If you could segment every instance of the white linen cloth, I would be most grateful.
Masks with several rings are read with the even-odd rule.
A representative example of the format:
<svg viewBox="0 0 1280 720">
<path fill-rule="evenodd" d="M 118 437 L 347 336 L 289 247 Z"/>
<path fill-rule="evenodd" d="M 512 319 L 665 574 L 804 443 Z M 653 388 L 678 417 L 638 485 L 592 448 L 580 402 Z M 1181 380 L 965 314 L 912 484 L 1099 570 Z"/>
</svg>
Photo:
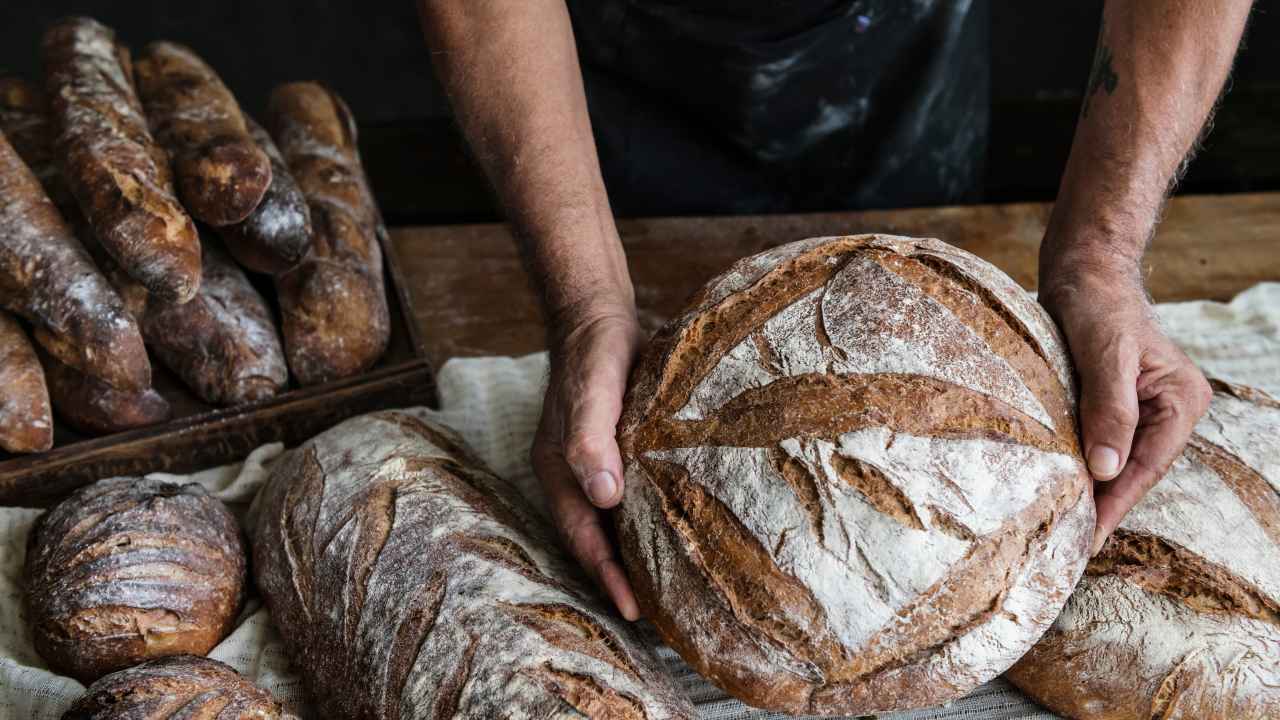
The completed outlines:
<svg viewBox="0 0 1280 720">
<path fill-rule="evenodd" d="M 458 430 L 495 471 L 513 481 L 531 503 L 542 506 L 526 456 L 539 413 L 546 376 L 546 354 L 516 358 L 452 359 L 437 375 L 441 408 L 432 415 Z M 1261 283 L 1228 303 L 1196 302 L 1160 305 L 1157 310 L 1170 335 L 1212 376 L 1261 388 L 1280 397 L 1280 283 Z M 84 688 L 76 681 L 50 673 L 33 648 L 22 612 L 21 573 L 28 530 L 40 511 L 0 507 L 0 720 L 56 720 Z M 282 644 L 258 598 L 250 598 L 236 630 L 211 653 L 273 693 L 303 718 L 311 718 L 299 676 L 291 669 Z M 945 707 L 879 715 L 879 720 L 1053 720 L 1057 717 L 1041 709 L 999 678 Z M 283 447 L 277 444 L 260 447 L 242 463 L 211 469 L 188 476 L 162 476 L 178 482 L 198 482 L 226 502 L 241 516 Z M 694 674 L 669 650 L 660 647 L 660 655 L 706 720 L 761 720 L 787 717 L 746 708 Z"/>
</svg>

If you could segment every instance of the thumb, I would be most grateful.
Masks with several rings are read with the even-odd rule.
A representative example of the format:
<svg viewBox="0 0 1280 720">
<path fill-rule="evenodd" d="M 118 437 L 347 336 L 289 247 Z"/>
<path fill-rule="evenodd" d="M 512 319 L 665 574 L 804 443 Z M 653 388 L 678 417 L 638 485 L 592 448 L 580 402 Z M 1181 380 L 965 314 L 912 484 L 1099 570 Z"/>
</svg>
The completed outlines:
<svg viewBox="0 0 1280 720">
<path fill-rule="evenodd" d="M 1121 352 L 1115 353 L 1103 353 L 1077 364 L 1081 379 L 1080 421 L 1084 455 L 1094 480 L 1111 480 L 1121 472 L 1128 460 L 1139 415 L 1137 389 L 1139 370 L 1137 352 Z"/>
<path fill-rule="evenodd" d="M 568 396 L 562 399 L 564 409 L 563 446 L 565 460 L 589 500 L 596 506 L 602 508 L 613 507 L 621 500 L 623 485 L 623 469 L 616 437 L 616 427 L 621 414 L 632 350 L 624 344 L 619 347 L 601 348 L 588 351 L 579 376 L 563 388 Z"/>
</svg>

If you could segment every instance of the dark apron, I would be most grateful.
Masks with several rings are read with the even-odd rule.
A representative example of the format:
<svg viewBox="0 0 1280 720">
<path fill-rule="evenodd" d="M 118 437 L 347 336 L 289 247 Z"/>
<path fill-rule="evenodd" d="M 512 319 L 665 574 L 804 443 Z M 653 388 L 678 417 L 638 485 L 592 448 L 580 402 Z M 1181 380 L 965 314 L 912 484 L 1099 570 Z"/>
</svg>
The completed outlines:
<svg viewBox="0 0 1280 720">
<path fill-rule="evenodd" d="M 616 213 L 626 215 L 745 213 L 933 205 L 973 201 L 980 197 L 989 117 L 988 0 L 569 0 L 605 179 Z"/>
</svg>

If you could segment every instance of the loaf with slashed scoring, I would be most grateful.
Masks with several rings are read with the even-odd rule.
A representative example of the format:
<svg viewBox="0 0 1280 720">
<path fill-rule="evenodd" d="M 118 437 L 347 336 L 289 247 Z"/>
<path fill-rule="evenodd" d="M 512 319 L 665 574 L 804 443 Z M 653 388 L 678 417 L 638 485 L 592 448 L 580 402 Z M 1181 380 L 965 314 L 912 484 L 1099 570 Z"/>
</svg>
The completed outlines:
<svg viewBox="0 0 1280 720">
<path fill-rule="evenodd" d="M 255 578 L 321 716 L 330 718 L 400 720 L 447 718 L 692 718 L 692 710 L 623 622 L 610 615 L 556 550 L 553 530 L 517 502 L 515 489 L 485 469 L 453 432 L 407 412 L 381 412 L 348 420 L 306 443 L 276 464 L 251 513 L 256 517 L 253 541 Z"/>
<path fill-rule="evenodd" d="M 149 478 L 122 477 L 100 481 L 79 490 L 38 518 L 29 535 L 23 578 L 25 611 L 37 651 L 55 671 L 88 682 L 108 673 L 157 657 L 208 653 L 231 629 L 242 603 L 246 576 L 246 555 L 237 522 L 224 505 L 195 484 L 178 485 Z"/>
<path fill-rule="evenodd" d="M 26 453 L 48 450 L 53 444 L 53 427 L 49 398 L 44 375 L 35 350 L 17 321 L 0 309 L 0 448 L 9 452 Z"/>
<path fill-rule="evenodd" d="M 280 337 L 266 301 L 212 236 L 203 240 L 202 281 L 196 297 L 180 306 L 157 299 L 121 271 L 111 258 L 97 251 L 99 264 L 119 291 L 132 315 L 137 318 L 148 346 L 164 365 L 173 371 L 201 400 L 214 405 L 235 405 L 272 398 L 287 386 L 288 371 Z"/>
<path fill-rule="evenodd" d="M 312 232 L 309 206 L 274 142 L 264 128 L 247 115 L 245 121 L 250 135 L 270 159 L 272 170 L 271 182 L 258 207 L 241 222 L 217 229 L 227 248 L 241 265 L 255 272 L 276 275 L 284 273 L 302 261 L 310 250 L 312 242 Z"/>
<path fill-rule="evenodd" d="M 182 303 L 194 296 L 200 281 L 200 247 L 195 225 L 175 197 L 169 157 L 151 136 L 133 85 L 130 51 L 116 41 L 114 31 L 91 19 L 72 17 L 53 25 L 42 40 L 46 83 L 55 130 L 54 148 L 61 172 L 99 241 L 126 271 L 156 295 L 168 301 Z"/>
<path fill-rule="evenodd" d="M 215 72 L 190 48 L 172 42 L 155 42 L 145 47 L 135 63 L 138 90 L 154 137 L 172 158 L 176 184 L 185 207 L 196 218 L 215 227 L 243 221 L 258 205 L 271 182 L 272 166 L 265 153 L 250 136 L 238 103 Z"/>
<path fill-rule="evenodd" d="M 0 265 L 0 305 L 33 324 L 35 340 L 57 359 L 119 388 L 140 389 L 150 386 L 150 367 L 137 325 L 125 309 L 122 301 L 91 261 L 36 177 L 0 132 Z"/>
<path fill-rule="evenodd" d="M 1120 720 L 1271 720 L 1280 717 L 1280 402 L 1258 390 L 1213 380 L 1214 396 L 1185 450 L 1162 480 L 1128 514 L 1089 565 L 1084 578 L 1050 631 L 1007 675 L 1035 700 L 1068 718 Z"/>
<path fill-rule="evenodd" d="M 170 418 L 169 403 L 149 386 L 142 390 L 114 387 L 110 381 L 74 368 L 45 351 L 40 353 L 50 400 L 60 418 L 79 432 L 95 435 L 111 433 L 157 423 Z M 87 237 L 90 231 L 54 160 L 47 104 L 39 90 L 18 76 L 0 77 L 0 130 L 6 134 L 20 157 L 28 165 L 77 237 Z M 105 356 L 103 360 L 127 364 L 145 362 L 146 377 L 150 378 L 150 364 L 136 337 L 132 349 L 118 357 Z M 125 311 L 115 314 L 119 331 L 139 335 L 136 320 Z M 75 248 L 80 259 L 78 272 L 96 277 L 98 270 L 85 261 L 83 249 Z M 114 296 L 114 290 L 104 279 L 98 278 L 86 284 Z M 122 299 L 108 298 L 117 307 L 123 308 Z M 78 267 L 71 263 L 66 269 Z"/>
<path fill-rule="evenodd" d="M 371 367 L 385 351 L 390 335 L 390 320 L 384 284 L 381 244 L 382 223 L 359 158 L 355 121 L 346 105 L 335 93 L 317 83 L 301 82 L 281 85 L 272 92 L 267 125 L 309 205 L 313 232 L 311 255 L 294 268 L 276 278 L 285 346 L 290 368 L 300 384 L 308 385 L 354 375 Z"/>
<path fill-rule="evenodd" d="M 743 260 L 707 285 L 651 342 L 634 372 L 618 430 L 627 475 L 624 500 L 615 516 L 622 554 L 642 609 L 673 648 L 710 680 L 752 705 L 794 713 L 859 714 L 937 704 L 959 697 L 1005 670 L 1048 628 L 1083 570 L 1094 524 L 1090 479 L 1079 453 L 1070 368 L 1061 339 L 1045 313 L 1011 280 L 984 261 L 937 241 L 865 234 L 794 242 Z"/>
<path fill-rule="evenodd" d="M 181 655 L 151 661 L 113 673 L 94 682 L 81 697 L 62 715 L 62 720 L 249 720 L 297 720 L 296 716 L 286 712 L 269 693 L 257 687 L 222 662 L 189 655 Z"/>
</svg>

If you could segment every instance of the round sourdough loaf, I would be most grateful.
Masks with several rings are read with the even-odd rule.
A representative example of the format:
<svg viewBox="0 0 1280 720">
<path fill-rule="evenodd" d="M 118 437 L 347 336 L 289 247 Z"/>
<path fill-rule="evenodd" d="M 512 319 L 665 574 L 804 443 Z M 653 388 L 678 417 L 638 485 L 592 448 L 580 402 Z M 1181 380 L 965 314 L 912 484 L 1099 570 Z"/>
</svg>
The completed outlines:
<svg viewBox="0 0 1280 720">
<path fill-rule="evenodd" d="M 230 667 L 220 662 L 201 657 L 183 655 L 154 660 L 110 674 L 94 682 L 63 716 L 63 720 L 297 720 L 297 716 L 286 712 L 270 694 L 254 685 Z"/>
<path fill-rule="evenodd" d="M 77 491 L 38 519 L 29 536 L 24 572 L 25 606 L 36 649 L 54 671 L 88 682 L 106 674 L 152 658 L 189 653 L 205 655 L 231 630 L 242 601 L 246 574 L 246 557 L 237 522 L 224 505 L 195 484 L 178 485 L 147 478 L 122 477 L 100 481 Z"/>
<path fill-rule="evenodd" d="M 1168 473 L 1127 516 L 1096 557 L 1090 561 L 1084 579 L 1049 632 L 1008 674 L 1031 697 L 1068 718 L 1116 720 L 1273 720 L 1280 717 L 1280 402 L 1259 391 L 1214 381 L 1215 397 L 1184 452 Z"/>
<path fill-rule="evenodd" d="M 635 371 L 619 427 L 627 480 L 622 510 L 616 514 L 621 549 L 643 611 L 688 662 L 722 688 L 752 705 L 794 713 L 858 714 L 936 704 L 960 696 L 1006 669 L 1031 646 L 1054 619 L 1083 570 L 1094 521 L 1089 478 L 1079 454 L 1070 366 L 1052 322 L 1016 283 L 982 260 L 935 240 L 864 235 L 804 240 L 742 260 L 696 295 L 689 309 L 657 334 Z"/>
</svg>

